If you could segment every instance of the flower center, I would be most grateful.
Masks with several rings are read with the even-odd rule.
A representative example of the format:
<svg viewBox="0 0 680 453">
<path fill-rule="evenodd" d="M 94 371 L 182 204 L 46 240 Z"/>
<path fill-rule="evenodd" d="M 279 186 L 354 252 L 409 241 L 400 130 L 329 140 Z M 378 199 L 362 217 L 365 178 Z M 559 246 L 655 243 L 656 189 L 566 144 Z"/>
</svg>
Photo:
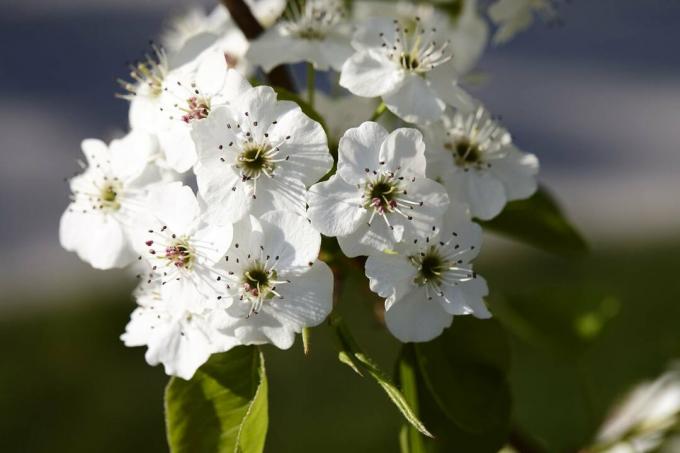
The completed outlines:
<svg viewBox="0 0 680 453">
<path fill-rule="evenodd" d="M 191 96 L 187 101 L 187 107 L 184 109 L 185 113 L 182 117 L 182 121 L 188 123 L 192 121 L 192 120 L 203 119 L 207 117 L 210 111 L 210 100 L 205 98 L 196 96 Z"/>
<path fill-rule="evenodd" d="M 379 35 L 383 42 L 382 47 L 390 59 L 394 61 L 403 69 L 419 75 L 423 75 L 436 67 L 449 61 L 453 57 L 448 49 L 449 41 L 438 42 L 436 38 L 437 28 L 422 25 L 420 17 L 416 17 L 412 20 L 406 19 L 401 21 L 395 20 L 394 34 L 390 40 L 382 31 Z"/>
<path fill-rule="evenodd" d="M 417 57 L 406 53 L 402 53 L 399 60 L 400 64 L 404 69 L 409 70 L 415 70 L 418 68 L 419 64 Z"/>
<path fill-rule="evenodd" d="M 446 143 L 444 147 L 452 152 L 456 165 L 463 167 L 469 165 L 482 163 L 483 159 L 482 158 L 483 153 L 477 144 L 470 141 L 470 140 L 464 138 L 452 143 Z"/>
<path fill-rule="evenodd" d="M 159 97 L 163 91 L 163 84 L 168 68 L 168 64 L 166 55 L 163 49 L 152 43 L 151 48 L 152 52 L 146 55 L 144 60 L 138 61 L 129 65 L 130 71 L 129 77 L 133 80 L 129 81 L 119 79 L 118 82 L 127 93 L 117 96 L 129 99 L 133 96 L 140 94 L 152 97 Z"/>
<path fill-rule="evenodd" d="M 423 286 L 431 283 L 436 286 L 439 286 L 442 282 L 443 275 L 451 265 L 442 257 L 436 247 L 431 246 L 426 252 L 416 256 L 408 257 L 412 264 L 419 270 L 413 282 L 419 286 Z"/>
<path fill-rule="evenodd" d="M 380 215 L 387 213 L 393 212 L 397 205 L 397 195 L 399 192 L 399 187 L 397 183 L 392 177 L 385 175 L 381 175 L 375 180 L 367 183 L 365 189 L 365 195 L 366 201 L 364 205 L 365 209 L 373 208 Z"/>
<path fill-rule="evenodd" d="M 121 204 L 119 199 L 119 195 L 122 188 L 121 184 L 116 182 L 111 182 L 103 185 L 100 190 L 99 199 L 100 205 L 100 209 L 105 209 L 109 211 L 116 211 L 121 208 Z"/>
<path fill-rule="evenodd" d="M 263 173 L 267 175 L 271 175 L 275 168 L 275 164 L 270 155 L 272 150 L 270 146 L 265 144 L 253 144 L 251 143 L 246 145 L 241 153 L 238 157 L 237 162 L 243 176 L 248 179 L 253 179 L 258 177 Z"/>
<path fill-rule="evenodd" d="M 246 302 L 251 304 L 251 308 L 249 316 L 260 311 L 265 301 L 281 296 L 276 290 L 276 285 L 288 282 L 286 281 L 277 281 L 277 273 L 273 268 L 267 269 L 266 263 L 264 263 L 258 260 L 252 263 L 244 273 L 241 278 L 241 287 L 242 299 Z"/>
<path fill-rule="evenodd" d="M 185 239 L 181 239 L 166 247 L 165 252 L 165 258 L 173 264 L 176 268 L 190 269 L 195 260 L 195 256 L 187 240 Z"/>
<path fill-rule="evenodd" d="M 345 8 L 341 1 L 335 0 L 294 0 L 289 2 L 289 6 L 284 16 L 285 23 L 285 27 L 289 33 L 301 39 L 312 40 L 323 40 L 333 28 L 343 21 L 345 16 Z"/>
</svg>

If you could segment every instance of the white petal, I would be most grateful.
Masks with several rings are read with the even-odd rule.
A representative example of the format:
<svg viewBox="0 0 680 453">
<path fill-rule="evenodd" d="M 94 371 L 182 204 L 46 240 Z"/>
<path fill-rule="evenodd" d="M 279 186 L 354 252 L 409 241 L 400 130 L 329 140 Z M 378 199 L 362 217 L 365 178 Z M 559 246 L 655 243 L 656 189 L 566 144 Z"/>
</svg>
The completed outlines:
<svg viewBox="0 0 680 453">
<path fill-rule="evenodd" d="M 356 95 L 366 97 L 376 97 L 386 95 L 393 92 L 399 88 L 404 80 L 405 74 L 403 70 L 387 57 L 384 53 L 374 50 L 358 51 L 343 64 L 340 80 L 340 85 Z"/>
<path fill-rule="evenodd" d="M 374 122 L 364 122 L 358 127 L 347 130 L 339 141 L 337 174 L 346 182 L 350 184 L 358 184 L 364 182 L 367 169 L 372 171 L 378 169 L 379 155 L 379 151 L 382 144 L 388 135 L 387 131 L 380 125 Z"/>
<path fill-rule="evenodd" d="M 508 201 L 529 198 L 537 189 L 537 182 L 535 176 L 538 172 L 539 166 L 538 160 L 535 155 L 521 152 L 511 145 L 507 150 L 504 158 L 492 161 L 489 171 L 502 181 L 505 187 Z"/>
<path fill-rule="evenodd" d="M 417 272 L 416 268 L 404 256 L 381 253 L 369 256 L 365 264 L 365 273 L 369 280 L 370 289 L 381 297 L 386 298 L 386 309 L 389 309 L 391 305 L 394 301 L 410 291 Z"/>
<path fill-rule="evenodd" d="M 61 245 L 67 250 L 76 252 L 81 259 L 97 269 L 107 269 L 123 267 L 133 261 L 135 256 L 122 226 L 113 216 L 99 213 L 85 213 L 69 209 L 61 216 L 59 233 Z"/>
<path fill-rule="evenodd" d="M 410 128 L 400 128 L 390 133 L 380 148 L 379 158 L 380 162 L 384 162 L 384 166 L 382 167 L 396 172 L 398 170 L 400 175 L 407 176 L 425 177 L 426 168 L 425 149 L 422 133 L 416 129 Z"/>
<path fill-rule="evenodd" d="M 163 363 L 166 374 L 180 377 L 186 380 L 191 379 L 197 369 L 208 360 L 212 352 L 212 346 L 208 334 L 204 329 L 204 325 L 192 325 L 200 321 L 176 321 L 168 325 L 160 332 L 156 334 L 154 341 L 149 344 L 145 358 L 150 365 L 155 365 L 159 363 Z"/>
<path fill-rule="evenodd" d="M 231 224 L 221 226 L 213 225 L 208 225 L 194 233 L 191 240 L 193 245 L 197 250 L 201 257 L 202 261 L 209 265 L 213 265 L 223 258 L 230 246 L 233 234 L 233 229 Z"/>
<path fill-rule="evenodd" d="M 347 37 L 340 35 L 330 34 L 319 44 L 319 51 L 322 58 L 316 61 L 315 67 L 320 70 L 324 70 L 331 68 L 338 72 L 342 70 L 342 67 L 346 60 L 352 56 L 354 51 Z"/>
<path fill-rule="evenodd" d="M 283 269 L 309 266 L 308 263 L 315 261 L 320 250 L 321 236 L 304 217 L 283 211 L 275 211 L 265 214 L 260 218 L 264 233 L 265 250 L 273 256 L 278 256 L 278 268 Z"/>
<path fill-rule="evenodd" d="M 477 108 L 480 103 L 459 86 L 456 79 L 458 77 L 454 68 L 450 65 L 442 65 L 429 72 L 427 78 L 430 83 L 431 88 L 438 98 L 460 111 L 465 112 L 470 112 Z"/>
<path fill-rule="evenodd" d="M 423 342 L 431 340 L 440 335 L 446 327 L 450 326 L 453 319 L 452 315 L 448 314 L 436 300 L 427 300 L 424 287 L 416 287 L 409 293 L 394 303 L 385 313 L 386 326 L 391 333 L 402 342 Z"/>
<path fill-rule="evenodd" d="M 213 49 L 201 55 L 195 75 L 195 82 L 198 88 L 202 93 L 211 94 L 217 93 L 223 88 L 227 70 L 227 65 L 224 53 L 215 49 Z"/>
<path fill-rule="evenodd" d="M 483 319 L 490 318 L 491 314 L 488 310 L 484 302 L 483 298 L 488 295 L 488 287 L 486 282 L 480 275 L 473 279 L 465 282 L 462 282 L 455 286 L 447 286 L 443 287 L 444 292 L 447 300 L 435 296 L 435 299 L 440 300 L 443 307 L 448 313 L 455 315 L 464 315 L 471 314 L 478 318 Z"/>
<path fill-rule="evenodd" d="M 284 35 L 280 25 L 275 25 L 269 29 L 254 41 L 250 45 L 246 58 L 254 64 L 261 66 L 264 71 L 268 72 L 278 65 L 285 63 L 297 63 L 305 60 L 305 41 L 292 38 Z"/>
<path fill-rule="evenodd" d="M 142 174 L 154 155 L 157 151 L 158 145 L 155 137 L 145 132 L 133 130 L 124 137 L 120 139 L 112 141 L 110 145 L 112 170 L 114 174 L 124 180 L 130 180 Z"/>
<path fill-rule="evenodd" d="M 322 126 L 305 115 L 297 104 L 286 101 L 279 101 L 276 105 L 276 123 L 268 130 L 273 142 L 277 140 L 282 142 L 279 147 L 280 151 L 277 157 L 284 158 L 289 155 L 289 160 L 280 163 L 280 173 L 299 179 L 307 187 L 322 178 L 332 167 L 333 159 L 329 152 L 327 138 Z"/>
<path fill-rule="evenodd" d="M 413 123 L 425 124 L 440 118 L 445 108 L 445 103 L 439 98 L 437 93 L 430 87 L 425 79 L 415 74 L 409 74 L 398 89 L 382 97 L 388 109 L 405 121 Z"/>
<path fill-rule="evenodd" d="M 189 234 L 199 218 L 200 208 L 192 190 L 189 186 L 185 186 L 180 182 L 161 184 L 150 189 L 148 202 L 150 211 L 156 218 L 169 228 L 171 232 L 180 235 Z"/>
<path fill-rule="evenodd" d="M 488 220 L 494 217 L 500 213 L 505 205 L 507 200 L 505 190 L 501 182 L 498 178 L 486 171 L 480 171 L 472 170 L 465 173 L 458 173 L 464 177 L 464 184 L 463 188 L 473 216 L 483 220 Z"/>
<path fill-rule="evenodd" d="M 98 139 L 84 139 L 81 143 L 81 148 L 86 158 L 89 167 L 93 167 L 100 163 L 109 161 L 109 149 L 106 143 Z"/>
<path fill-rule="evenodd" d="M 265 303 L 264 311 L 268 312 L 278 319 L 289 329 L 295 332 L 300 333 L 304 327 L 315 327 L 325 320 L 332 310 L 333 275 L 329 267 L 323 262 L 317 260 L 306 272 L 292 277 L 290 283 L 281 285 L 277 290 L 283 298 L 275 297 Z"/>
<path fill-rule="evenodd" d="M 206 218 L 208 222 L 222 225 L 236 222 L 243 218 L 252 208 L 254 200 L 252 196 L 252 185 L 248 182 L 244 182 L 239 174 L 237 174 L 231 166 L 223 163 L 221 166 L 211 165 L 202 166 L 200 171 L 197 167 L 197 182 L 200 193 L 207 206 Z"/>
<path fill-rule="evenodd" d="M 165 127 L 158 135 L 161 148 L 165 154 L 167 164 L 174 170 L 180 173 L 186 172 L 196 163 L 197 155 L 194 142 L 191 137 L 191 130 L 190 126 L 178 120 L 171 120 L 172 126 Z"/>
<path fill-rule="evenodd" d="M 349 234 L 357 229 L 359 225 L 367 220 L 367 214 L 361 203 L 361 191 L 354 186 L 348 184 L 335 174 L 327 181 L 316 184 L 309 189 L 307 198 L 309 206 L 308 214 L 314 228 L 326 236 L 341 236 Z"/>
<path fill-rule="evenodd" d="M 441 230 L 443 217 L 449 206 L 449 198 L 444 187 L 437 183 L 426 178 L 416 178 L 416 180 L 409 183 L 407 199 L 423 203 L 422 206 L 416 206 L 411 210 L 403 210 L 413 218 L 410 220 L 394 214 L 391 218 L 394 224 L 404 225 L 405 229 L 404 240 L 409 242 L 416 238 L 421 240 L 425 237 L 432 237 L 435 231 Z"/>
</svg>

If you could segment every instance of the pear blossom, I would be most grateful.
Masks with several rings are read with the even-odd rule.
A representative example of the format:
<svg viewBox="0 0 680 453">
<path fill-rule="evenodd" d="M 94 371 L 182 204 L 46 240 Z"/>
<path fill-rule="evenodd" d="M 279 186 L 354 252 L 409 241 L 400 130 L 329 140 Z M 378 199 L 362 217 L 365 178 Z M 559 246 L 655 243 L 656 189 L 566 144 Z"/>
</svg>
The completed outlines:
<svg viewBox="0 0 680 453">
<path fill-rule="evenodd" d="M 331 169 L 333 161 L 328 149 L 327 139 L 322 126 L 305 115 L 297 104 L 289 101 L 277 101 L 276 91 L 269 87 L 262 86 L 247 89 L 229 105 L 215 108 L 209 117 L 197 123 L 193 131 L 193 138 L 199 153 L 199 159 L 194 170 L 197 176 L 198 190 L 207 205 L 207 214 L 213 223 L 234 223 L 249 213 L 259 215 L 271 210 L 283 210 L 303 215 L 305 208 L 305 191 L 308 186 L 316 182 Z"/>
<path fill-rule="evenodd" d="M 497 25 L 498 27 L 493 39 L 496 44 L 501 44 L 508 41 L 517 34 L 529 28 L 533 22 L 534 18 L 534 14 L 538 14 L 547 19 L 553 19 L 556 13 L 552 0 L 499 0 L 489 6 L 488 14 L 493 23 Z"/>
<path fill-rule="evenodd" d="M 401 244 L 395 253 L 372 254 L 368 257 L 365 267 L 371 290 L 385 298 L 385 323 L 390 332 L 402 342 L 425 342 L 437 337 L 446 327 L 450 326 L 454 315 L 473 315 L 479 318 L 487 318 L 491 316 L 482 299 L 489 293 L 484 279 L 473 271 L 471 263 L 478 253 L 481 242 L 481 227 L 470 221 L 466 206 L 453 202 L 441 231 Z"/>
<path fill-rule="evenodd" d="M 308 192 L 308 215 L 314 228 L 326 236 L 338 236 L 339 244 L 344 254 L 350 257 L 369 254 L 393 248 L 398 243 L 410 238 L 437 231 L 440 227 L 442 216 L 450 202 L 443 186 L 425 177 L 425 145 L 421 133 L 415 129 L 406 128 L 398 129 L 389 134 L 382 126 L 373 122 L 365 122 L 358 127 L 348 130 L 340 141 L 337 173 L 328 180 L 312 186 Z"/>
<path fill-rule="evenodd" d="M 680 362 L 671 364 L 670 369 L 653 381 L 641 383 L 631 390 L 614 409 L 600 429 L 596 437 L 596 443 L 592 451 L 614 453 L 641 453 L 655 451 L 678 451 L 668 446 L 667 450 L 662 447 L 665 440 L 673 435 L 680 421 Z"/>
<path fill-rule="evenodd" d="M 139 259 L 147 262 L 150 268 L 148 273 L 139 276 L 151 286 L 160 282 L 160 297 L 168 306 L 178 306 L 196 313 L 217 303 L 218 284 L 215 279 L 221 275 L 215 267 L 223 258 L 231 242 L 233 230 L 231 224 L 218 225 L 205 224 L 203 213 L 191 188 L 178 182 L 154 186 L 149 193 L 148 202 L 148 217 L 139 220 L 140 226 L 137 236 L 137 244 L 143 251 Z"/>
<path fill-rule="evenodd" d="M 193 126 L 207 118 L 215 107 L 227 103 L 250 87 L 246 79 L 235 70 L 229 68 L 223 53 L 214 47 L 195 60 L 168 73 L 163 81 L 158 113 L 154 111 L 148 120 L 156 125 L 156 132 L 168 166 L 179 173 L 187 171 L 195 164 L 197 156 L 194 143 L 191 137 L 191 130 Z"/>
<path fill-rule="evenodd" d="M 382 1 L 363 1 L 354 3 L 354 15 L 357 19 L 373 17 L 393 17 L 409 28 L 413 28 L 417 25 L 415 18 L 419 17 L 421 21 L 442 30 L 442 35 L 446 34 L 450 42 L 450 50 L 455 57 L 454 62 L 458 75 L 464 75 L 475 66 L 486 46 L 489 35 L 489 28 L 486 22 L 480 15 L 477 0 L 461 0 L 456 2 L 458 10 L 454 11 L 440 12 L 435 5 L 405 1 L 388 2 Z"/>
<path fill-rule="evenodd" d="M 144 59 L 131 64 L 129 76 L 131 80 L 118 79 L 118 82 L 125 91 L 125 94 L 118 94 L 119 97 L 130 101 L 129 122 L 132 129 L 144 131 L 153 134 L 157 132 L 160 115 L 159 116 L 161 94 L 163 93 L 165 80 L 170 69 L 170 64 L 165 50 L 152 42 L 150 52 L 145 55 Z"/>
<path fill-rule="evenodd" d="M 470 57 L 461 58 L 461 65 L 457 64 L 458 58 L 451 43 L 453 34 L 445 22 L 434 11 L 431 17 L 422 18 L 418 15 L 408 20 L 403 19 L 371 18 L 360 25 L 354 36 L 352 43 L 356 51 L 343 65 L 339 84 L 356 95 L 366 97 L 381 97 L 388 109 L 406 122 L 422 124 L 434 121 L 442 115 L 447 104 L 459 109 L 468 110 L 474 108 L 475 102 L 466 92 L 457 85 L 457 81 L 470 64 Z"/>
<path fill-rule="evenodd" d="M 522 152 L 513 145 L 510 134 L 489 116 L 489 113 L 481 107 L 471 114 L 458 113 L 444 116 L 441 122 L 431 125 L 426 130 L 428 169 L 428 176 L 444 184 L 451 198 L 469 205 L 473 216 L 485 220 L 491 219 L 500 213 L 508 201 L 529 198 L 537 189 L 536 176 L 539 166 L 536 156 Z"/>
<path fill-rule="evenodd" d="M 233 243 L 222 264 L 224 268 L 226 289 L 223 300 L 229 323 L 220 329 L 228 338 L 235 337 L 241 343 L 245 345 L 271 343 L 284 350 L 292 346 L 296 335 L 304 328 L 318 325 L 330 314 L 332 307 L 333 277 L 330 268 L 317 258 L 320 250 L 321 238 L 305 218 L 288 212 L 272 211 L 260 217 L 259 222 L 254 216 L 248 216 L 236 225 Z"/>
<path fill-rule="evenodd" d="M 256 40 L 251 43 L 247 58 L 267 71 L 280 64 L 307 61 L 312 63 L 317 70 L 335 69 L 339 71 L 345 61 L 353 52 L 350 43 L 351 27 L 347 19 L 347 13 L 342 0 L 293 0 L 290 4 L 281 21 L 267 30 Z"/>
<path fill-rule="evenodd" d="M 60 221 L 60 242 L 65 249 L 77 253 L 80 258 L 99 270 L 125 266 L 134 260 L 135 252 L 131 242 L 136 217 L 143 211 L 148 185 L 161 179 L 159 173 L 147 165 L 157 149 L 157 144 L 154 138 L 142 132 L 132 132 L 121 139 L 113 140 L 109 145 L 97 139 L 87 139 L 82 142 L 82 148 L 87 164 L 84 172 L 70 180 L 71 202 Z"/>
<path fill-rule="evenodd" d="M 181 305 L 168 304 L 161 298 L 160 282 L 149 286 L 144 284 L 136 290 L 136 299 L 138 306 L 131 315 L 130 320 L 121 339 L 127 347 L 148 346 L 145 356 L 146 361 L 152 366 L 163 363 L 166 374 L 177 376 L 187 380 L 191 378 L 199 367 L 206 362 L 212 353 L 225 351 L 239 344 L 235 338 L 226 336 L 219 331 L 219 327 L 225 323 L 226 315 L 223 310 L 215 310 L 204 307 L 197 310 L 191 310 Z"/>
<path fill-rule="evenodd" d="M 192 7 L 183 14 L 173 18 L 161 37 L 161 42 L 166 51 L 172 54 L 179 53 L 186 47 L 187 43 L 198 36 L 204 35 L 207 38 L 210 34 L 214 37 L 212 41 L 216 41 L 219 36 L 226 28 L 231 19 L 225 6 L 218 4 L 208 14 L 202 7 Z M 206 48 L 213 43 L 209 43 Z"/>
</svg>

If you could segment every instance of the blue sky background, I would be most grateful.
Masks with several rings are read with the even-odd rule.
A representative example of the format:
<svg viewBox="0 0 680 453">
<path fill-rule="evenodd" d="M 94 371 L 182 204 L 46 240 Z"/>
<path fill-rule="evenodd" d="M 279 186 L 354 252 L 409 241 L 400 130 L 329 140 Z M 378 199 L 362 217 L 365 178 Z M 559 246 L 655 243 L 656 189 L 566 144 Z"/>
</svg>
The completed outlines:
<svg viewBox="0 0 680 453">
<path fill-rule="evenodd" d="M 474 92 L 496 113 L 501 115 L 521 148 L 538 154 L 542 164 L 541 179 L 557 194 L 574 220 L 595 244 L 620 240 L 643 240 L 678 237 L 680 215 L 680 0 L 575 0 L 559 8 L 565 26 L 553 29 L 540 23 L 505 46 L 489 49 L 479 68 L 490 78 Z M 110 138 L 126 128 L 127 104 L 113 96 L 116 78 L 126 73 L 125 62 L 141 55 L 149 39 L 157 36 L 164 22 L 189 4 L 178 0 L 60 0 L 4 0 L 0 12 L 0 238 L 4 258 L 0 287 L 12 290 L 50 291 L 62 289 L 83 278 L 92 283 L 112 275 L 92 271 L 58 245 L 58 220 L 69 199 L 63 179 L 77 169 L 75 160 L 80 157 L 80 141 L 86 137 Z"/>
</svg>

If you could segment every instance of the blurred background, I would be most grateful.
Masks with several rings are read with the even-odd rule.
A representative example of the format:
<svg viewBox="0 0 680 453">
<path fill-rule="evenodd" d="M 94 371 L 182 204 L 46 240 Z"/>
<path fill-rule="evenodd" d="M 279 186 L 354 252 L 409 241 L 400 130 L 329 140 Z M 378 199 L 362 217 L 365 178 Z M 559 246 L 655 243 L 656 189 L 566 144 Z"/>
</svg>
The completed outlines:
<svg viewBox="0 0 680 453">
<path fill-rule="evenodd" d="M 563 26 L 551 27 L 538 23 L 506 45 L 488 49 L 479 66 L 487 81 L 473 90 L 506 124 L 521 148 L 539 155 L 542 166 L 540 179 L 556 195 L 569 217 L 590 242 L 592 253 L 578 260 L 555 257 L 497 237 L 489 237 L 476 269 L 491 283 L 491 306 L 512 335 L 513 359 L 511 378 L 517 424 L 553 451 L 575 451 L 588 443 L 614 401 L 636 382 L 657 376 L 680 351 L 680 111 L 679 2 L 668 0 L 575 0 L 558 8 Z M 82 138 L 89 137 L 111 139 L 127 126 L 127 102 L 114 98 L 115 79 L 126 75 L 126 62 L 140 56 L 170 18 L 193 5 L 214 6 L 210 1 L 148 0 L 3 0 L 0 12 L 0 239 L 4 260 L 0 274 L 0 347 L 4 363 L 0 372 L 0 452 L 166 451 L 161 398 L 167 379 L 160 368 L 146 366 L 142 349 L 126 349 L 118 339 L 134 306 L 129 294 L 134 283 L 124 272 L 96 271 L 59 247 L 58 221 L 69 200 L 64 178 L 76 172 Z M 319 451 L 396 451 L 400 416 L 371 380 L 361 379 L 339 363 L 327 327 L 314 329 L 311 358 L 304 358 L 299 344 L 291 351 L 266 350 L 270 380 L 269 452 Z M 353 326 L 360 343 L 389 371 L 399 346 L 373 317 L 375 301 L 363 280 L 348 280 L 339 309 Z"/>
</svg>

